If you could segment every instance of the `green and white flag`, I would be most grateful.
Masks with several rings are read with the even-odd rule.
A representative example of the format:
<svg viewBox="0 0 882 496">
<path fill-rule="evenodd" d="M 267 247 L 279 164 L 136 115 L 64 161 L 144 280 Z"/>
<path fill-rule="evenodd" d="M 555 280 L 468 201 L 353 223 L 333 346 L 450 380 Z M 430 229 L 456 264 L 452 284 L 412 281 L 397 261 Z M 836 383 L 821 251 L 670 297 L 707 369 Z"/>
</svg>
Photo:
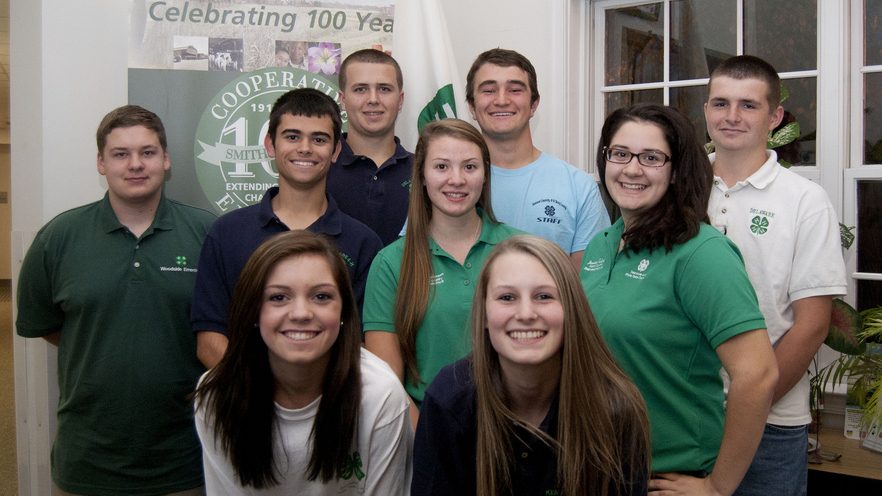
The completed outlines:
<svg viewBox="0 0 882 496">
<path fill-rule="evenodd" d="M 403 70 L 405 99 L 403 109 L 396 126 L 396 132 L 405 148 L 411 151 L 415 149 L 420 130 L 429 122 L 445 118 L 456 117 L 466 109 L 461 87 L 466 83 L 459 76 L 441 3 L 434 0 L 397 0 L 395 7 L 395 25 L 393 37 L 393 54 Z"/>
</svg>

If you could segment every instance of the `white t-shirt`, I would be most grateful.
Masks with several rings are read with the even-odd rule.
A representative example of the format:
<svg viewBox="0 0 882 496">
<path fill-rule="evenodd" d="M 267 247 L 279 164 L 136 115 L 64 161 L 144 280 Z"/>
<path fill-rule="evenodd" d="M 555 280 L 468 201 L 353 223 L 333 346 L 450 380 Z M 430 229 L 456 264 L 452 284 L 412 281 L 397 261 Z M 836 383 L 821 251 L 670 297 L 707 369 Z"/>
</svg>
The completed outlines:
<svg viewBox="0 0 882 496">
<path fill-rule="evenodd" d="M 310 481 L 305 477 L 311 451 L 310 435 L 321 397 L 302 409 L 292 410 L 276 405 L 280 435 L 275 440 L 275 462 L 280 468 L 281 476 L 279 485 L 263 490 L 240 487 L 232 466 L 213 437 L 213 425 L 207 421 L 201 408 L 196 410 L 195 416 L 197 431 L 202 442 L 206 494 L 211 495 L 296 495 L 301 496 L 324 495 L 408 495 L 410 491 L 413 435 L 409 417 L 409 400 L 399 380 L 386 363 L 363 348 L 361 354 L 362 394 L 356 437 L 357 446 L 351 455 L 351 463 L 344 471 L 348 478 L 339 478 L 324 485 L 320 480 Z"/>
<path fill-rule="evenodd" d="M 845 269 L 841 248 L 837 215 L 825 191 L 818 185 L 779 165 L 775 151 L 768 150 L 769 157 L 762 167 L 748 178 L 728 188 L 719 177 L 715 177 L 708 209 L 711 224 L 735 242 L 742 253 L 749 278 L 756 292 L 773 347 L 792 326 L 794 321 L 792 302 L 807 297 L 827 295 L 843 295 L 847 292 Z M 809 407 L 809 378 L 807 373 L 789 392 L 773 405 L 767 421 L 772 424 L 791 426 L 804 425 L 811 422 Z M 710 161 L 714 162 L 715 154 L 710 154 Z"/>
</svg>

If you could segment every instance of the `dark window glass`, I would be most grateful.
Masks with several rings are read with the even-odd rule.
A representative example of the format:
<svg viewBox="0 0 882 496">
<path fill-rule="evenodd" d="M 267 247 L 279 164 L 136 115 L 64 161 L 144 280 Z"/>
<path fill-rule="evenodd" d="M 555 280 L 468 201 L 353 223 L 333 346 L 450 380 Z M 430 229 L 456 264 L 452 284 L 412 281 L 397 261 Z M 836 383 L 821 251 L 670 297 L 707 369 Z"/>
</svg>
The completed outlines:
<svg viewBox="0 0 882 496">
<path fill-rule="evenodd" d="M 809 166 L 816 164 L 817 126 L 817 81 L 815 77 L 782 80 L 782 83 L 789 93 L 789 97 L 782 103 L 785 113 L 779 128 L 789 122 L 797 120 L 800 126 L 800 136 L 796 141 L 778 148 L 776 150 L 780 158 L 793 165 Z"/>
<path fill-rule="evenodd" d="M 707 98 L 707 85 L 700 86 L 680 87 L 671 88 L 669 101 L 671 106 L 676 108 L 689 118 L 695 129 L 697 139 L 703 144 L 709 141 L 706 130 L 706 124 L 704 116 L 703 108 Z"/>
<path fill-rule="evenodd" d="M 864 107 L 863 111 L 864 119 L 864 164 L 882 164 L 882 73 L 872 73 L 864 75 Z"/>
<path fill-rule="evenodd" d="M 633 84 L 659 82 L 663 80 L 664 38 L 663 6 L 660 2 L 631 7 L 607 10 L 605 17 L 606 28 L 605 61 L 605 85 Z"/>
<path fill-rule="evenodd" d="M 671 18 L 670 77 L 672 81 L 707 78 L 720 62 L 737 54 L 736 35 L 736 3 L 731 0 L 673 0 L 670 5 Z"/>
<path fill-rule="evenodd" d="M 630 106 L 637 103 L 648 103 L 663 104 L 663 96 L 662 89 L 654 89 L 652 90 L 628 91 L 607 93 L 604 95 L 605 101 L 605 116 L 620 108 Z"/>
<path fill-rule="evenodd" d="M 865 43 L 865 50 L 864 65 L 882 65 L 882 0 L 865 0 L 864 6 L 865 20 L 865 31 L 864 35 Z"/>
<path fill-rule="evenodd" d="M 882 273 L 882 245 L 879 241 L 882 237 L 882 180 L 859 180 L 857 184 L 857 239 L 856 243 L 857 255 L 857 272 Z M 857 280 L 857 301 L 859 310 L 882 305 L 882 281 Z"/>
<path fill-rule="evenodd" d="M 786 1 L 746 0 L 744 4 L 744 31 L 745 53 L 758 56 L 772 64 L 778 72 L 786 72 L 806 70 L 813 70 L 817 68 L 817 0 L 790 0 Z"/>
</svg>

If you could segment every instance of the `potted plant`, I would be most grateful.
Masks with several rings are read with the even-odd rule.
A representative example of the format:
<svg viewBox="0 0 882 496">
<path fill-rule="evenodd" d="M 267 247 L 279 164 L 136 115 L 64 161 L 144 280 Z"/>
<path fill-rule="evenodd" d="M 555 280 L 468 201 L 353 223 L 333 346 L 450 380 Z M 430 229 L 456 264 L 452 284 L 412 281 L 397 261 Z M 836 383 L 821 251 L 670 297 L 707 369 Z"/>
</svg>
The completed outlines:
<svg viewBox="0 0 882 496">
<path fill-rule="evenodd" d="M 826 344 L 843 355 L 819 371 L 812 379 L 812 388 L 815 395 L 822 394 L 829 382 L 839 383 L 847 378 L 849 386 L 849 395 L 852 401 L 863 409 L 862 422 L 868 426 L 875 422 L 882 425 L 882 307 L 872 308 L 859 312 L 842 300 L 834 298 L 834 306 Z"/>
</svg>

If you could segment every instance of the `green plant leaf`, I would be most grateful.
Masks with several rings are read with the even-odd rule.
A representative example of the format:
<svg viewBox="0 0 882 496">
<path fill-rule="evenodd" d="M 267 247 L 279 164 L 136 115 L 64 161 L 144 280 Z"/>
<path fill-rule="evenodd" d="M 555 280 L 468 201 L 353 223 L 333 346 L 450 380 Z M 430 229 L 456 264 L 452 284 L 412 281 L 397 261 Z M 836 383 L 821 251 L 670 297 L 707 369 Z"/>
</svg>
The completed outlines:
<svg viewBox="0 0 882 496">
<path fill-rule="evenodd" d="M 863 310 L 860 314 L 862 321 L 862 328 L 858 337 L 865 342 L 872 343 L 882 343 L 882 306 Z"/>
<path fill-rule="evenodd" d="M 712 140 L 704 145 L 705 152 L 708 154 L 713 153 L 715 150 L 715 146 Z"/>
<path fill-rule="evenodd" d="M 791 143 L 799 137 L 800 131 L 800 127 L 798 122 L 794 121 L 789 123 L 777 131 L 768 139 L 767 148 L 773 149 Z"/>
<path fill-rule="evenodd" d="M 788 99 L 790 95 L 789 89 L 782 83 L 780 89 L 780 102 L 782 103 Z"/>
<path fill-rule="evenodd" d="M 847 226 L 842 223 L 839 224 L 840 230 L 840 238 L 841 246 L 845 249 L 849 249 L 852 245 L 855 239 L 854 228 L 855 230 L 856 226 Z"/>
<path fill-rule="evenodd" d="M 859 339 L 858 335 L 862 329 L 862 320 L 860 315 L 856 310 L 843 300 L 837 298 L 833 300 L 833 305 L 830 325 L 825 343 L 834 350 L 849 355 L 858 355 L 862 353 L 866 350 L 866 344 Z"/>
</svg>

